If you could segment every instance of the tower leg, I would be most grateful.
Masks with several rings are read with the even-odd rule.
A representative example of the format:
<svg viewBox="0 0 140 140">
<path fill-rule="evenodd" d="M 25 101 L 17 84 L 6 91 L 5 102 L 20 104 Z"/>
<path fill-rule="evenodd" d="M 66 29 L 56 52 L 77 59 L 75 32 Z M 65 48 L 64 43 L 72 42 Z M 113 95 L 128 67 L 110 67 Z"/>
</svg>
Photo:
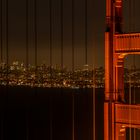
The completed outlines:
<svg viewBox="0 0 140 140">
<path fill-rule="evenodd" d="M 115 140 L 119 140 L 119 137 L 120 125 L 116 124 L 115 127 Z"/>
<path fill-rule="evenodd" d="M 114 103 L 105 102 L 104 105 L 104 140 L 116 140 L 114 139 L 115 137 L 114 133 L 115 135 L 115 131 L 114 127 L 115 129 L 114 124 L 115 124 L 114 121 Z"/>
<path fill-rule="evenodd" d="M 109 140 L 109 120 L 108 117 L 109 119 L 108 113 L 109 115 L 108 103 L 104 103 L 104 140 Z"/>
<path fill-rule="evenodd" d="M 113 94 L 113 51 L 112 47 L 113 47 L 111 43 L 110 42 L 111 34 L 108 32 L 106 32 L 105 35 L 105 99 L 106 101 L 111 99 L 111 97 Z"/>
</svg>

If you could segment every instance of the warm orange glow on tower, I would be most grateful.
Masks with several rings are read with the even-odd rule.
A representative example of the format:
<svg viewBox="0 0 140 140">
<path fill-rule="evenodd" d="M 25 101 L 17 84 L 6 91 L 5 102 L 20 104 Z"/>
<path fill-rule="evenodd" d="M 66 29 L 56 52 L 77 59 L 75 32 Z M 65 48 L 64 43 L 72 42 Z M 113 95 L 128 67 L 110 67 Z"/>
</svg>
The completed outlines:
<svg viewBox="0 0 140 140">
<path fill-rule="evenodd" d="M 138 105 L 127 105 L 123 103 L 124 99 L 124 57 L 129 54 L 140 54 L 140 33 L 123 34 L 122 31 L 122 0 L 106 0 L 106 22 L 105 43 L 105 93 L 104 114 L 104 140 L 125 140 L 126 136 L 126 127 L 130 127 L 139 128 L 140 126 L 140 117 L 135 117 L 140 115 L 140 106 Z M 137 111 L 135 109 L 136 107 Z"/>
</svg>

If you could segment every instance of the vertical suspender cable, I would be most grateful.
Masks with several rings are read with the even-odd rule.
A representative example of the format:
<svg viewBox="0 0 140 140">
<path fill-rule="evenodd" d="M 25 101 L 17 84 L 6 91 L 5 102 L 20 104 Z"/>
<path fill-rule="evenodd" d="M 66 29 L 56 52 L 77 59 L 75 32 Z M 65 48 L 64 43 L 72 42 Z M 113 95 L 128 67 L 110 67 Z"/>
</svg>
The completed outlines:
<svg viewBox="0 0 140 140">
<path fill-rule="evenodd" d="M 26 75 L 27 73 L 26 78 L 27 82 L 25 83 L 28 83 L 28 71 L 29 61 L 28 63 L 29 59 L 29 55 L 28 57 L 29 53 L 29 51 L 28 53 L 29 49 L 29 44 L 28 31 L 29 27 L 28 29 L 28 17 L 29 19 L 28 14 L 29 14 L 28 9 L 29 5 L 28 4 L 28 0 L 26 0 Z M 28 115 L 27 106 L 26 108 L 26 140 L 28 140 L 29 127 L 28 129 L 29 126 L 28 123 L 29 123 L 28 119 Z"/>
<path fill-rule="evenodd" d="M 136 81 L 136 77 L 134 78 L 134 85 L 133 85 L 134 90 L 133 90 L 133 96 L 134 98 L 133 98 L 133 104 L 135 104 L 136 103 L 136 97 L 135 96 L 136 93 L 135 93 L 135 85 L 136 84 L 135 81 Z M 136 57 L 135 54 L 133 55 L 133 68 L 134 68 L 134 72 L 136 72 L 136 63 L 135 63 Z M 134 128 L 134 140 L 136 140 L 136 128 Z M 134 18 L 133 21 L 135 21 L 135 12 L 133 16 Z M 134 28 L 134 31 L 135 31 L 135 22 L 133 26 L 134 26 L 133 28 Z M 133 7 L 134 9 L 133 10 L 135 10 L 135 6 Z M 134 5 L 135 5 L 135 0 L 134 0 Z M 137 45 L 137 44 L 134 44 Z M 134 11 L 133 11 L 134 12 Z M 135 75 L 134 76 L 135 76 Z"/>
<path fill-rule="evenodd" d="M 60 4 L 61 8 L 61 71 L 62 69 L 61 74 L 63 75 L 63 66 L 64 68 L 63 61 L 63 50 L 64 52 L 63 47 L 63 0 L 61 0 L 61 6 Z M 60 86 L 63 86 L 63 81 L 61 81 L 62 83 L 61 82 L 62 85 Z M 64 76 L 62 76 L 62 77 L 63 77 Z"/>
<path fill-rule="evenodd" d="M 75 78 L 74 73 L 74 65 L 75 67 L 74 58 L 74 0 L 72 0 L 72 87 L 74 82 L 74 76 Z M 75 140 L 75 94 L 73 91 L 72 98 L 72 140 Z"/>
<path fill-rule="evenodd" d="M 8 91 L 9 79 L 8 75 L 9 76 L 8 72 L 9 70 L 9 47 L 8 49 L 9 45 L 9 41 L 8 43 L 9 39 L 9 35 L 8 32 L 9 34 L 8 21 L 8 16 L 9 12 L 8 14 L 9 10 L 8 8 L 9 8 L 8 4 L 10 4 L 8 2 L 10 1 L 6 0 L 6 4 L 5 2 L 6 6 L 5 4 L 6 11 L 5 9 L 6 13 L 6 23 L 5 21 L 6 29 L 6 46 L 5 44 L 6 48 L 6 98 L 5 103 L 6 111 L 7 111 L 8 97 Z"/>
<path fill-rule="evenodd" d="M 131 71 L 129 74 L 129 103 L 131 106 L 131 95 L 132 97 L 131 92 L 132 92 L 131 87 Z M 129 139 L 129 140 L 133 139 L 130 137 L 132 137 L 131 132 L 132 134 L 131 125 L 131 109 L 129 109 L 129 117 L 130 121 L 129 119 L 130 123 L 129 134 L 130 134 Z"/>
<path fill-rule="evenodd" d="M 61 0 L 61 67 L 63 70 L 63 0 Z"/>
<path fill-rule="evenodd" d="M 37 0 L 34 0 L 34 32 L 35 46 L 35 73 L 36 77 L 35 81 L 37 82 Z M 36 82 L 36 84 L 37 84 L 37 83 Z"/>
<path fill-rule="evenodd" d="M 95 121 L 96 123 L 95 119 L 95 115 L 97 115 L 95 113 L 96 109 L 95 100 L 96 102 L 95 97 L 96 99 L 95 92 L 96 94 L 95 90 L 95 86 L 96 88 L 95 83 L 95 62 L 96 58 L 95 54 L 96 52 L 94 48 L 95 53 L 94 54 L 94 58 L 93 71 L 93 102 L 92 100 L 93 104 L 93 140 L 95 140 L 96 136 L 95 130 L 96 130 L 95 126 L 96 128 Z"/>
<path fill-rule="evenodd" d="M 132 5 L 131 0 L 129 0 L 129 8 L 128 6 L 129 14 L 129 31 L 131 34 L 132 29 L 131 31 L 132 21 L 132 16 L 131 3 Z M 131 74 L 130 72 L 129 79 L 129 104 L 131 104 L 131 96 L 132 98 L 131 89 Z M 129 109 L 129 113 L 130 125 L 129 132 L 130 136 L 129 134 L 129 140 L 133 139 L 132 138 L 132 134 L 131 123 L 131 109 Z M 129 38 L 130 42 L 129 45 L 130 43 L 129 49 L 131 46 L 131 37 L 130 40 Z"/>
<path fill-rule="evenodd" d="M 133 31 L 132 30 L 132 27 L 131 29 L 132 25 L 132 11 L 131 7 L 132 5 L 131 0 L 129 0 L 129 8 L 128 6 L 129 14 L 129 32 Z"/>
<path fill-rule="evenodd" d="M 53 86 L 52 81 L 52 40 L 53 42 L 52 37 L 52 0 L 49 0 L 49 13 L 50 15 L 49 16 L 50 20 L 49 18 L 50 22 L 49 27 L 50 28 L 49 33 L 50 33 L 49 38 L 50 36 L 49 40 L 50 38 L 50 80 L 51 88 Z"/>
<path fill-rule="evenodd" d="M 1 11 L 0 16 L 1 20 L 0 21 L 1 25 L 0 26 L 1 31 L 0 35 L 1 39 L 1 64 L 3 60 L 2 61 L 3 57 L 3 46 L 2 39 L 3 41 L 2 32 L 2 0 L 0 2 L 0 5 Z M 0 126 L 1 130 L 1 138 L 0 136 L 1 140 L 3 140 L 3 113 L 1 113 L 1 122 L 0 120 L 1 124 L 1 128 Z M 2 76 L 2 66 L 1 68 L 1 78 Z M 1 83 L 0 82 L 0 84 L 1 84 Z"/>
<path fill-rule="evenodd" d="M 1 30 L 0 36 L 1 38 L 1 62 L 3 62 L 3 21 L 2 23 L 3 19 L 2 21 L 3 16 L 1 15 L 3 15 L 3 11 L 2 4 L 3 4 L 2 0 L 1 0 L 0 9 L 1 9 L 1 13 L 0 14 L 1 14 L 0 19 L 1 17 L 1 28 L 0 26 Z"/>
<path fill-rule="evenodd" d="M 96 113 L 95 115 L 96 107 L 96 105 L 95 100 L 96 102 L 95 97 L 96 99 L 96 95 L 95 92 L 96 94 L 95 88 L 96 90 L 96 80 L 95 82 L 96 78 L 95 76 L 96 72 L 96 69 L 95 71 L 96 65 L 96 41 L 95 43 L 96 39 L 96 37 L 94 41 L 93 55 L 93 140 L 97 139 L 96 138 L 96 131 L 95 133 L 96 128 L 96 124 L 94 123 L 96 123 L 95 118 Z M 96 36 L 96 33 L 95 34 Z"/>
<path fill-rule="evenodd" d="M 133 29 L 135 32 L 135 0 L 133 0 Z M 133 58 L 133 68 L 135 73 L 136 67 L 135 58 L 136 60 L 136 58 L 134 53 Z M 133 103 L 135 104 L 135 81 L 134 84 L 134 99 Z M 135 44 L 136 46 L 138 45 L 136 44 Z"/>
<path fill-rule="evenodd" d="M 129 14 L 129 32 L 131 32 L 131 29 L 130 31 L 131 27 L 130 29 L 131 23 L 131 0 L 129 0 L 129 4 L 128 8 Z M 129 75 L 129 104 L 131 104 L 131 75 Z M 131 140 L 131 127 L 130 125 L 129 132 L 129 140 Z M 132 121 L 131 120 L 131 115 L 130 117 L 131 109 L 129 109 L 129 121 Z M 129 47 L 130 49 L 131 41 L 129 38 L 129 45 L 130 43 Z M 130 74 L 131 74 L 131 73 L 130 72 Z M 131 123 L 132 122 L 130 122 L 130 123 Z"/>
<path fill-rule="evenodd" d="M 74 75 L 74 69 L 75 65 L 74 58 L 74 0 L 72 0 L 72 71 Z"/>
<path fill-rule="evenodd" d="M 29 19 L 28 13 L 29 15 L 28 6 L 29 8 L 28 4 L 28 0 L 26 0 L 26 65 L 27 79 L 28 77 L 28 72 L 29 58 L 29 38 L 28 33 L 29 35 L 28 30 L 29 30 L 28 23 L 28 17 Z"/>
<path fill-rule="evenodd" d="M 51 89 L 53 85 L 52 82 L 52 0 L 49 0 L 49 19 L 50 17 L 49 21 L 50 19 L 49 23 L 50 21 L 49 26 L 50 29 L 49 30 L 50 36 L 49 34 L 50 43 L 50 47 L 49 45 L 50 49 L 50 79 Z M 53 101 L 52 98 L 52 93 L 50 96 L 49 107 L 50 105 L 50 117 L 49 115 L 50 119 L 50 140 L 54 139 L 53 138 L 53 127 L 51 126 L 53 126 L 52 122 L 53 114 L 52 101 Z"/>
<path fill-rule="evenodd" d="M 97 35 L 96 37 L 97 33 L 95 29 L 93 32 L 94 32 L 94 36 L 92 37 L 94 37 L 93 42 L 94 40 L 93 45 L 93 61 L 92 68 L 93 72 L 92 70 L 93 76 L 93 94 L 92 98 L 93 96 L 92 101 L 93 109 L 92 113 L 93 117 L 93 124 L 92 122 L 93 128 L 93 140 L 96 140 L 96 70 L 97 58 L 97 54 L 98 54 L 96 49 L 97 45 L 96 39 L 97 41 Z"/>
<path fill-rule="evenodd" d="M 1 61 L 0 59 L 1 65 L 3 61 L 3 21 L 2 23 L 3 19 L 2 21 L 3 15 L 2 2 L 3 4 L 2 0 L 0 2 L 0 10 L 1 8 L 0 15 L 0 24 L 1 22 L 0 27 L 0 32 L 1 30 L 0 35 L 0 42 L 1 40 L 0 45 L 1 49 L 0 47 L 1 55 L 0 57 Z M 1 78 L 3 74 L 2 70 L 2 66 L 1 67 L 1 76 L 0 74 Z M 1 83 L 0 82 L 0 84 L 1 84 Z"/>
<path fill-rule="evenodd" d="M 85 7 L 85 71 L 86 69 L 85 74 L 85 80 L 84 78 L 85 82 L 84 80 L 85 92 L 84 90 L 85 94 L 88 94 L 87 85 L 88 76 L 89 68 L 88 70 L 89 66 L 88 68 L 87 55 L 87 22 L 88 22 L 87 18 L 88 20 L 87 15 L 88 17 L 87 12 L 87 1 L 89 0 L 85 0 L 84 2 L 85 6 L 84 9 Z"/>
<path fill-rule="evenodd" d="M 8 4 L 8 0 L 6 0 L 6 60 L 7 68 L 7 72 L 6 76 L 7 82 L 6 82 L 8 86 L 9 82 L 8 84 L 9 79 L 8 81 L 8 76 L 9 62 L 9 43 L 8 40 L 9 42 L 9 37 L 8 32 L 9 34 L 8 21 L 8 13 L 9 15 L 8 10 L 9 12 L 8 7 L 9 9 Z"/>
<path fill-rule="evenodd" d="M 133 20 L 132 18 L 133 24 L 133 29 L 135 32 L 135 0 L 133 0 L 132 7 L 132 13 L 133 11 L 132 16 Z"/>
<path fill-rule="evenodd" d="M 135 0 L 133 0 L 133 5 L 132 9 L 133 13 L 133 29 L 135 32 Z M 135 53 L 133 56 L 133 69 L 135 73 L 136 69 L 136 65 L 135 61 L 136 57 L 135 59 Z M 135 81 L 133 86 L 134 88 L 134 92 L 133 95 L 134 93 L 134 98 L 133 102 L 135 105 Z M 136 46 L 138 45 L 136 44 L 135 44 Z M 136 80 L 135 78 L 134 80 Z M 134 136 L 135 138 L 135 135 Z"/>
<path fill-rule="evenodd" d="M 93 45 L 93 59 L 92 57 L 93 61 L 93 100 L 92 98 L 93 102 L 92 100 L 93 112 L 93 125 L 92 123 L 93 127 L 93 140 L 96 140 L 96 130 L 95 132 L 96 128 L 96 123 L 95 118 L 96 120 L 95 116 L 96 118 L 96 113 L 95 115 L 96 111 L 96 99 L 95 101 L 96 97 L 96 90 L 95 92 L 96 88 L 96 76 L 95 78 L 96 74 L 96 62 L 97 64 L 96 57 L 96 53 L 97 55 L 96 50 L 96 46 L 97 48 L 96 44 L 97 46 L 96 41 L 96 33 L 97 35 L 96 29 L 94 32 L 95 36 L 94 34 L 94 38 L 93 42 L 94 40 Z"/>
<path fill-rule="evenodd" d="M 134 33 L 135 30 L 135 0 L 133 0 L 132 3 L 132 29 Z M 133 60 L 132 64 L 133 62 L 133 66 L 134 72 L 136 67 L 135 62 L 135 53 L 133 56 Z M 136 44 L 135 43 L 135 45 L 136 45 Z M 135 46 L 134 45 L 134 47 L 135 47 Z"/>
<path fill-rule="evenodd" d="M 85 64 L 87 64 L 87 0 L 85 0 Z"/>
<path fill-rule="evenodd" d="M 132 14 L 133 20 L 132 19 L 133 22 L 133 31 L 135 31 L 135 0 L 133 0 L 133 1 L 132 5 L 133 3 L 132 8 L 133 16 Z M 134 73 L 136 69 L 135 60 L 135 53 L 133 56 L 133 65 Z M 133 104 L 135 104 L 135 81 L 133 87 L 134 88 L 133 95 L 134 99 L 133 97 Z M 136 128 L 134 128 L 134 140 L 136 140 Z M 134 80 L 136 80 L 135 77 Z M 136 43 L 135 45 L 137 45 Z M 135 75 L 134 74 L 134 76 L 135 76 Z"/>
<path fill-rule="evenodd" d="M 50 75 L 50 81 L 52 77 L 52 70 L 51 72 L 52 62 L 52 0 L 49 0 L 49 10 L 50 16 L 49 14 L 50 22 L 49 29 L 50 27 L 49 32 L 50 30 L 49 34 L 50 32 L 49 38 L 50 36 L 49 40 L 50 38 L 50 73 L 51 77 Z M 52 83 L 51 82 L 51 84 L 52 84 Z"/>
<path fill-rule="evenodd" d="M 89 68 L 87 66 L 88 66 L 87 63 L 87 1 L 89 0 L 85 0 L 85 64 L 87 68 Z M 85 79 L 86 81 L 87 79 L 88 73 L 88 69 L 87 69 L 86 68 Z M 87 84 L 85 81 L 85 92 L 87 92 Z"/>
<path fill-rule="evenodd" d="M 1 40 L 1 64 L 3 61 L 3 21 L 2 23 L 3 19 L 2 21 L 3 17 L 3 11 L 2 4 L 3 4 L 2 0 L 1 1 L 0 7 L 1 9 L 1 14 L 0 12 L 1 16 L 0 14 L 1 22 L 0 20 L 1 24 L 0 26 L 1 30 L 1 34 L 0 32 L 1 36 L 0 34 Z M 0 136 L 1 140 L 3 140 L 4 136 L 3 138 L 4 135 L 3 134 L 4 122 L 3 124 L 4 116 L 2 111 L 1 114 L 1 122 L 0 120 L 1 124 L 1 138 Z M 1 79 L 3 75 L 3 70 L 2 72 L 1 70 Z M 2 66 L 1 69 L 2 70 Z M 0 84 L 1 84 L 1 83 L 0 82 Z"/>
</svg>

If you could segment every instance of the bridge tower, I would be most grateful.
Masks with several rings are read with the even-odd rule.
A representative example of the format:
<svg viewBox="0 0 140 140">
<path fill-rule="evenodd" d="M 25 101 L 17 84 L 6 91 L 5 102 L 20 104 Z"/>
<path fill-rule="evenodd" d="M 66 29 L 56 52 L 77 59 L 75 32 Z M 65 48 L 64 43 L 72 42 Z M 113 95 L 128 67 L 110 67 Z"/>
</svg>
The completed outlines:
<svg viewBox="0 0 140 140">
<path fill-rule="evenodd" d="M 131 33 L 123 34 L 122 29 L 122 16 L 123 0 L 106 0 L 106 21 L 105 42 L 105 92 L 104 113 L 104 140 L 125 140 L 126 134 L 126 128 L 129 127 L 140 128 L 140 106 L 138 105 L 129 105 L 124 103 L 124 77 L 123 79 L 124 73 L 124 57 L 129 54 L 140 54 L 140 33 Z"/>
</svg>

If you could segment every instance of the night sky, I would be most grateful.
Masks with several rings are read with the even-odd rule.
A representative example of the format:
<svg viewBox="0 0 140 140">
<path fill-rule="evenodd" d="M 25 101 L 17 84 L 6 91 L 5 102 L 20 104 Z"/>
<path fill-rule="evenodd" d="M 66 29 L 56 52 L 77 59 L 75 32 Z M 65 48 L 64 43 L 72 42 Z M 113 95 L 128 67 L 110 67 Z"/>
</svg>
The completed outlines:
<svg viewBox="0 0 140 140">
<path fill-rule="evenodd" d="M 105 20 L 105 0 L 87 0 L 87 22 L 85 22 L 86 18 L 85 13 L 85 0 L 74 0 L 74 18 L 73 22 L 74 28 L 74 54 L 75 68 L 83 67 L 85 63 L 86 52 L 85 50 L 86 46 L 85 43 L 86 37 L 85 33 L 87 30 L 87 63 L 92 67 L 95 58 L 95 66 L 104 66 L 104 42 Z M 52 4 L 51 28 L 52 40 L 52 65 L 61 65 L 61 47 L 63 44 L 63 61 L 64 65 L 71 69 L 72 65 L 72 0 L 63 0 L 63 39 L 62 36 L 62 31 L 61 8 L 61 0 L 51 0 Z M 25 63 L 26 53 L 26 0 L 9 0 L 8 7 L 8 39 L 9 59 L 9 63 L 18 60 Z M 49 0 L 37 0 L 37 23 L 36 21 L 37 29 L 37 62 L 39 66 L 42 62 L 48 65 L 50 64 L 50 13 Z M 139 9 L 140 1 L 138 0 L 131 0 L 132 2 L 129 0 L 124 0 L 124 25 L 123 31 L 126 32 L 130 31 L 139 32 L 140 30 L 140 22 L 139 18 L 140 8 Z M 28 3 L 29 8 L 28 9 L 28 26 L 29 64 L 35 64 L 34 29 L 34 0 L 29 0 Z M 6 1 L 2 0 L 2 36 L 3 44 L 2 42 L 3 54 L 3 59 L 6 60 L 6 36 L 5 32 L 6 27 L 5 23 L 6 19 L 5 6 L 6 8 Z M 125 62 L 126 66 L 132 62 L 134 57 L 127 57 Z M 136 64 L 138 67 L 139 56 L 136 56 Z M 131 12 L 129 11 L 130 7 L 129 3 L 131 3 Z M 85 23 L 87 23 L 87 28 L 85 28 Z M 130 26 L 130 19 L 132 23 Z M 133 1 L 135 4 L 133 5 Z"/>
</svg>

